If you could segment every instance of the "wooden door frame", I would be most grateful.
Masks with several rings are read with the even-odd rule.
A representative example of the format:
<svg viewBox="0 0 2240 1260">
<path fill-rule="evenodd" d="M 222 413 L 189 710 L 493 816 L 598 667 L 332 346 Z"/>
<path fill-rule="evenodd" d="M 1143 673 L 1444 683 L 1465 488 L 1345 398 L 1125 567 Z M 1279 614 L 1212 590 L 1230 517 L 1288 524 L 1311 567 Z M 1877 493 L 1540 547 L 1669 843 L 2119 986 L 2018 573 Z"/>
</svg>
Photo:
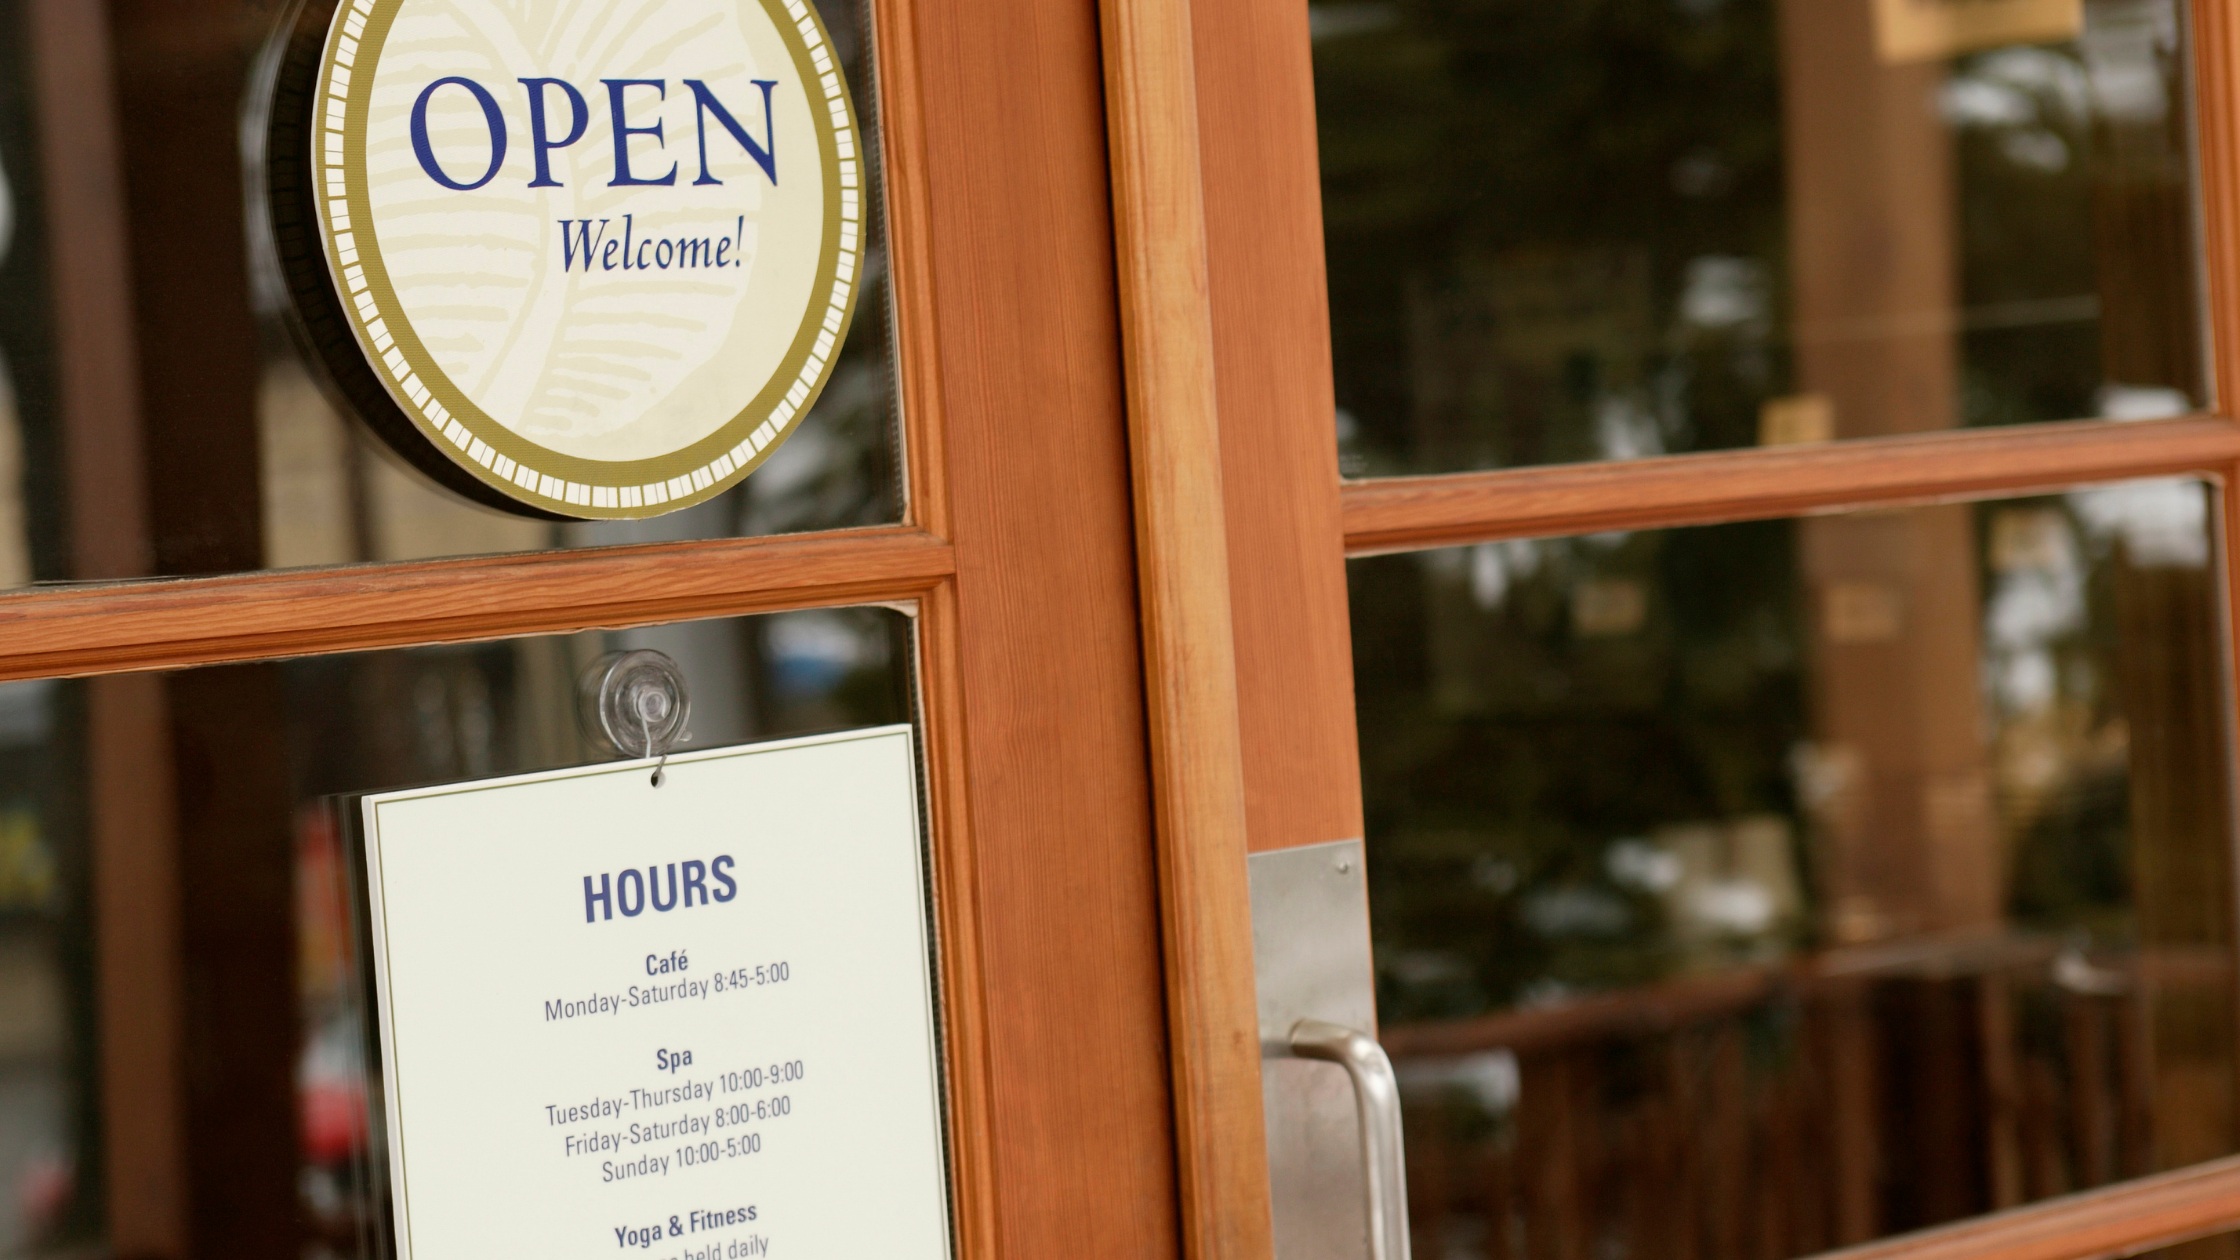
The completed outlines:
<svg viewBox="0 0 2240 1260">
<path fill-rule="evenodd" d="M 934 821 L 957 1232 L 963 1255 L 1266 1256 L 1266 1185 L 1250 1034 L 1248 912 L 1240 896 L 1244 853 L 1361 834 L 1343 564 L 1346 555 L 1530 534 L 1769 517 L 1858 505 L 2049 489 L 2115 476 L 2240 473 L 2240 426 L 2220 415 L 2129 425 L 2099 423 L 1341 485 L 1329 426 L 1330 370 L 1306 12 L 1293 0 L 1110 0 L 1091 6 L 877 0 L 879 60 L 910 500 L 903 525 L 825 534 L 32 591 L 0 599 L 0 678 L 94 675 L 872 601 L 913 609 Z M 115 342 L 115 207 L 104 205 L 101 122 L 58 107 L 85 84 L 83 5 L 33 0 L 32 16 L 58 34 L 40 62 L 42 94 L 96 142 L 71 185 L 92 210 L 71 220 L 92 274 L 55 277 L 72 431 L 134 434 L 130 346 Z M 1878 1246 L 1888 1255 L 2080 1257 L 2240 1225 L 2240 1165 L 2227 1160 Z M 2227 0 L 2195 0 L 2193 38 L 2211 340 L 2218 398 L 2240 397 L 2240 18 Z M 115 1244 L 177 1250 L 176 1223 L 122 1204 Z M 82 502 L 136 505 L 141 489 L 87 482 Z M 2228 574 L 2240 544 L 2240 507 L 2223 506 Z"/>
<path fill-rule="evenodd" d="M 1690 455 L 1636 461 L 1343 482 L 1337 475 L 1311 55 L 1305 7 L 1289 0 L 1223 0 L 1190 13 L 1219 412 L 1251 851 L 1359 836 L 1362 816 L 1353 718 L 1344 558 L 1519 537 L 1785 517 L 1837 510 L 2062 490 L 2090 481 L 2190 474 L 2219 484 L 2229 667 L 2240 676 L 2231 627 L 2240 624 L 2240 454 L 2240 427 L 2229 407 L 2240 394 L 2240 5 L 2230 0 L 2189 0 L 2204 300 L 2216 409 L 2200 416 L 2140 423 L 2094 421 Z M 1853 1258 L 2068 1260 L 2124 1253 L 2240 1227 L 2240 1156 L 1834 1253 Z"/>
<path fill-rule="evenodd" d="M 1137 574 L 1098 10 L 1091 4 L 875 0 L 877 69 L 909 501 L 902 524 L 829 533 L 41 589 L 0 596 L 0 680 L 77 675 L 128 700 L 148 670 L 873 602 L 911 611 L 932 823 L 953 1202 L 961 1256 L 1163 1256 L 1181 1250 L 1144 676 L 1136 613 Z M 113 120 L 82 104 L 114 85 L 103 10 L 74 0 L 28 0 L 46 144 L 56 173 L 58 374 L 72 439 L 110 444 L 73 487 L 83 516 L 103 515 L 126 536 L 147 493 L 127 452 L 142 429 L 128 328 L 131 295 Z M 179 1053 L 177 949 L 160 838 L 102 913 L 141 917 L 97 936 L 106 1017 L 146 1007 L 131 1054 L 104 1063 L 104 1146 L 130 1155 L 112 1164 L 109 1245 L 131 1255 L 184 1256 L 193 1243 L 188 1147 L 173 1092 Z M 78 567 L 93 578 L 145 573 L 127 540 Z M 164 747 L 159 715 L 136 748 L 152 757 Z"/>
</svg>

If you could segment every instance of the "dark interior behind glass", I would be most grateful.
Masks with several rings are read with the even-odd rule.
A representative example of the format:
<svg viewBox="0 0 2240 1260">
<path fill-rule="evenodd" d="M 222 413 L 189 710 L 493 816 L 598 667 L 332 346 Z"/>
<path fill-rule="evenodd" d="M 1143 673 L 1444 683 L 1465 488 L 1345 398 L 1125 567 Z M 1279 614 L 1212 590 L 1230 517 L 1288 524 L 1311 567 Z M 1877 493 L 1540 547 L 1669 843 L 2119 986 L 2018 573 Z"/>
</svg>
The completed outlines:
<svg viewBox="0 0 2240 1260">
<path fill-rule="evenodd" d="M 2175 415 L 2203 406 L 2181 5 L 2171 0 L 2085 0 L 2081 23 L 2046 42 L 1967 43 L 1940 57 L 1887 48 L 1875 0 L 1380 0 L 1311 4 L 1341 466 L 1352 477 L 1486 469 L 2023 422 Z"/>
<path fill-rule="evenodd" d="M 389 1209 L 370 1170 L 386 1166 L 368 1104 L 370 1063 L 350 860 L 337 822 L 336 799 L 368 791 L 574 765 L 610 757 L 577 719 L 578 678 L 603 652 L 661 649 L 682 665 L 692 704 L 689 748 L 913 720 L 910 619 L 886 609 L 829 609 L 639 629 L 337 655 L 118 678 L 0 684 L 0 1256 L 132 1255 L 107 1231 L 150 1210 L 134 1197 L 134 1160 L 169 1161 L 168 1142 L 184 1146 L 191 1253 L 286 1260 L 378 1260 Z M 134 994 L 151 990 L 150 969 L 181 967 L 175 1068 L 150 1063 Z M 146 890 L 177 924 L 177 938 L 133 945 L 121 898 Z M 171 1070 L 182 1074 L 176 1096 L 163 1087 Z M 165 1109 L 183 1099 L 175 1131 Z M 95 950 L 112 950 L 96 977 Z"/>
<path fill-rule="evenodd" d="M 2236 1098 L 2232 753 L 2213 492 L 2193 480 L 2111 484 L 2043 498 L 1477 545 L 1352 562 L 1353 629 L 1381 1037 L 1401 1077 L 1415 1244 L 1423 1255 L 1802 1256 L 2240 1151 Z"/>
</svg>

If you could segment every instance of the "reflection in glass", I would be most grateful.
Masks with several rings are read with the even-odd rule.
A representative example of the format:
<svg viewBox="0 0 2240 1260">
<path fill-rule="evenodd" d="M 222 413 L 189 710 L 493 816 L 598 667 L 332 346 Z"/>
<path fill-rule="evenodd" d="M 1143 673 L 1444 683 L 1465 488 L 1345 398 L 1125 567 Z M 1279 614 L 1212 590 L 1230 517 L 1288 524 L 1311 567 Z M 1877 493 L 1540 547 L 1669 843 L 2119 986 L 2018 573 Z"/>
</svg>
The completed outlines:
<svg viewBox="0 0 2240 1260">
<path fill-rule="evenodd" d="M 1350 584 L 1381 1026 L 1402 1078 L 1416 1244 L 1426 1256 L 1639 1255 L 1796 1256 L 2232 1153 L 2236 1147 L 2230 746 L 2208 489 L 2194 481 L 2099 486 L 2058 497 L 1504 543 L 1353 561 Z"/>
<path fill-rule="evenodd" d="M 368 1108 L 371 1080 L 347 862 L 331 805 L 335 795 L 571 765 L 601 759 L 576 717 L 578 673 L 609 650 L 656 647 L 681 663 L 692 693 L 691 748 L 912 720 L 910 621 L 897 611 L 856 608 L 217 667 L 156 676 L 0 684 L 0 1257 L 165 1254 L 316 1260 L 382 1257 L 388 1209 L 368 1171 L 384 1159 Z M 181 1186 L 194 1209 L 193 1234 L 174 1249 L 133 1251 L 124 1240 L 165 1236 L 142 1185 L 118 1179 L 151 1168 Z M 129 930 L 134 886 L 173 908 L 176 932 L 152 937 Z M 176 1024 L 140 1017 L 151 1000 L 178 1004 Z M 158 1070 L 166 1058 L 190 1068 L 182 1078 Z M 126 945 L 96 958 L 95 940 Z"/>
<path fill-rule="evenodd" d="M 1869 0 L 1589 0 L 1583 3 L 1397 1 L 1311 5 L 1342 469 L 1351 477 L 1444 472 L 2035 421 L 2177 415 L 2201 404 L 2179 6 L 2172 0 L 2093 0 L 2003 5 L 2028 20 L 1922 40 L 1909 27 L 1927 7 Z"/>
<path fill-rule="evenodd" d="M 86 1087 L 91 1046 L 86 878 L 83 854 L 70 843 L 76 804 L 56 786 L 67 779 L 67 714 L 60 684 L 33 682 L 0 685 L 0 1255 L 34 1255 L 84 1236 L 93 1225 L 83 1178 L 93 1103 Z"/>
<path fill-rule="evenodd" d="M 0 167 L 12 212 L 0 220 L 0 422 L 0 589 L 36 581 L 175 575 L 831 529 L 899 521 L 903 494 L 883 217 L 871 215 L 860 306 L 825 393 L 792 439 L 744 484 L 716 501 L 648 521 L 553 524 L 476 507 L 432 487 L 336 411 L 299 359 L 277 317 L 285 298 L 258 209 L 244 193 L 244 156 L 262 136 L 244 131 L 259 44 L 281 9 L 265 0 L 210 0 L 189 12 L 148 6 L 107 10 L 116 102 L 60 121 L 39 115 L 32 90 L 44 62 L 75 67 L 84 49 L 40 47 L 19 5 L 0 5 Z M 47 195 L 55 173 L 114 147 L 119 153 L 117 213 L 57 223 Z M 877 119 L 868 8 L 854 0 L 820 0 L 819 8 L 860 110 Z M 139 378 L 110 396 L 69 370 L 59 330 L 68 327 L 130 349 Z M 120 485 L 145 485 L 145 504 L 122 504 L 69 488 L 101 484 L 119 450 L 142 454 Z M 82 267 L 58 267 L 62 253 L 124 265 L 132 289 L 111 299 Z M 113 113 L 119 134 L 92 138 L 79 132 Z M 880 197 L 877 146 L 871 147 L 872 198 Z"/>
</svg>

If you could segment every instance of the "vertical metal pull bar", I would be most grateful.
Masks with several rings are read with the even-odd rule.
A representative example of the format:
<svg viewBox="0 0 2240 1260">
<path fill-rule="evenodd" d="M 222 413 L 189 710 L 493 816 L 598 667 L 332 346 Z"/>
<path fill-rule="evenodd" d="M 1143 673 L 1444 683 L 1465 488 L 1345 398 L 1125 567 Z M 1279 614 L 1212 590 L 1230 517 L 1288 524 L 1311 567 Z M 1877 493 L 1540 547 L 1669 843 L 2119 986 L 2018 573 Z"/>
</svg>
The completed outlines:
<svg viewBox="0 0 2240 1260">
<path fill-rule="evenodd" d="M 1334 1062 L 1344 1068 L 1353 1084 L 1360 1124 L 1367 1185 L 1367 1203 L 1371 1260 L 1411 1260 L 1401 1111 L 1396 1078 L 1389 1059 L 1376 1040 L 1356 1029 L 1310 1018 L 1294 1024 L 1288 1043 L 1298 1057 Z"/>
</svg>

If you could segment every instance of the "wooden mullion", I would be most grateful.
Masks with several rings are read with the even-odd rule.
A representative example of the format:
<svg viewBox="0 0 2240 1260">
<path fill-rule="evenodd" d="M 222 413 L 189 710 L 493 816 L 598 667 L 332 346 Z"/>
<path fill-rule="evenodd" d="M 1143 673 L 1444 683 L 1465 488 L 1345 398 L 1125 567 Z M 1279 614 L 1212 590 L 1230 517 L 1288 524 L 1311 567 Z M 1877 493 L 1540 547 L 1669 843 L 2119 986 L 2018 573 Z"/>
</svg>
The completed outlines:
<svg viewBox="0 0 2240 1260">
<path fill-rule="evenodd" d="M 826 605 L 915 598 L 955 571 L 948 543 L 914 528 L 881 528 L 792 537 L 599 549 L 561 555 L 526 555 L 29 591 L 0 601 L 0 679 L 94 674 L 449 641 L 461 641 Z"/>
<path fill-rule="evenodd" d="M 2191 5 L 2192 123 L 2195 146 L 2203 277 L 2202 308 L 2211 363 L 2208 383 L 2215 393 L 2212 405 L 2229 413 L 2240 398 L 2240 276 L 2234 272 L 2240 265 L 2240 75 L 2240 18 L 2224 0 L 2194 0 Z"/>
<path fill-rule="evenodd" d="M 973 842 L 964 694 L 961 676 L 957 594 L 954 582 L 946 579 L 920 599 L 916 621 L 919 713 L 927 787 L 926 804 L 935 843 L 930 866 L 936 901 L 942 1047 L 945 1070 L 951 1198 L 958 1255 L 995 1255 L 1000 1237 L 996 1168 L 989 1140 L 997 1082 L 989 1048 L 989 1016 L 978 869 L 980 857 Z"/>
<path fill-rule="evenodd" d="M 2145 422 L 2088 421 L 1684 455 L 1650 460 L 1557 466 L 1348 483 L 1342 494 L 1347 553 L 1355 556 L 1524 536 L 1702 524 L 2051 489 L 2121 478 L 2192 473 L 2219 476 L 2240 456 L 2240 425 L 2222 417 L 2202 416 Z"/>
<path fill-rule="evenodd" d="M 875 0 L 872 33 L 886 219 L 887 258 L 896 379 L 901 399 L 901 465 L 905 479 L 905 521 L 937 536 L 950 538 L 952 513 L 946 463 L 940 368 L 941 357 L 934 294 L 930 175 L 916 6 L 908 0 Z"/>
</svg>

